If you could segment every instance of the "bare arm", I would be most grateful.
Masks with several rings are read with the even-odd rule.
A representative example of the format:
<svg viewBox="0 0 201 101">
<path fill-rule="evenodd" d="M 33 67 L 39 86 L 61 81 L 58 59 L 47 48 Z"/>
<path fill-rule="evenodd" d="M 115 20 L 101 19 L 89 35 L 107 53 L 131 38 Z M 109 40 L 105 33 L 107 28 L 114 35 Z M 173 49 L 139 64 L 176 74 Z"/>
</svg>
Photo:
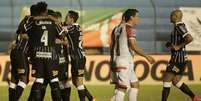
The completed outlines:
<svg viewBox="0 0 201 101">
<path fill-rule="evenodd" d="M 129 39 L 129 42 L 131 49 L 139 55 L 147 59 L 151 64 L 155 62 L 155 60 L 150 56 L 146 54 L 145 53 L 143 50 L 144 49 L 139 48 L 137 44 L 137 42 L 135 38 L 131 38 L 133 39 Z"/>
<path fill-rule="evenodd" d="M 184 38 L 185 41 L 182 43 L 178 45 L 172 45 L 174 49 L 174 50 L 178 50 L 185 46 L 186 45 L 192 42 L 193 41 L 193 37 L 189 34 L 187 34 Z"/>
</svg>

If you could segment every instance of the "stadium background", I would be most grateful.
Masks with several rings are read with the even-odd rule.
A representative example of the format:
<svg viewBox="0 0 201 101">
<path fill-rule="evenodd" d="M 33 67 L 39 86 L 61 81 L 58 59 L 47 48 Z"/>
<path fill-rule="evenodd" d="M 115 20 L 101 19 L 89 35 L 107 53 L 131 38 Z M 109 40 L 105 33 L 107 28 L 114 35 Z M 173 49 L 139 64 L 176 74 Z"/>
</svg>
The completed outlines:
<svg viewBox="0 0 201 101">
<path fill-rule="evenodd" d="M 104 101 L 112 95 L 113 91 L 113 86 L 109 85 L 109 66 L 108 68 L 110 35 L 113 27 L 118 24 L 121 18 L 121 13 L 127 8 L 136 8 L 140 10 L 141 23 L 137 27 L 137 38 L 139 46 L 143 48 L 147 53 L 152 54 L 157 61 L 154 65 L 150 65 L 142 58 L 138 56 L 135 57 L 135 68 L 137 75 L 138 75 L 142 85 L 139 97 L 140 101 L 159 101 L 162 87 L 161 77 L 169 58 L 168 51 L 164 46 L 164 43 L 168 40 L 170 32 L 172 26 L 169 22 L 169 15 L 172 9 L 179 8 L 184 12 L 184 18 L 183 20 L 186 24 L 194 39 L 194 42 L 187 47 L 189 54 L 189 64 L 185 74 L 183 80 L 190 84 L 190 87 L 199 95 L 201 95 L 201 54 L 201 0 L 46 0 L 50 8 L 56 10 L 61 11 L 64 19 L 68 10 L 71 9 L 79 11 L 81 16 L 79 22 L 82 26 L 84 35 L 84 46 L 86 49 L 87 56 L 86 73 L 85 79 L 90 88 L 100 101 Z M 7 85 L 6 81 L 9 76 L 10 62 L 8 53 L 11 41 L 15 39 L 15 31 L 20 21 L 26 13 L 28 13 L 29 6 L 40 0 L 0 0 L 0 70 L 0 94 L 0 101 L 6 101 L 7 97 Z M 172 101 L 189 101 L 188 97 L 177 90 L 173 90 L 169 100 Z M 29 93 L 30 87 L 28 87 L 25 91 L 21 100 L 24 101 Z M 77 101 L 76 92 L 73 91 L 72 101 Z M 49 91 L 45 99 L 49 101 Z M 173 95 L 177 94 L 177 96 Z"/>
</svg>

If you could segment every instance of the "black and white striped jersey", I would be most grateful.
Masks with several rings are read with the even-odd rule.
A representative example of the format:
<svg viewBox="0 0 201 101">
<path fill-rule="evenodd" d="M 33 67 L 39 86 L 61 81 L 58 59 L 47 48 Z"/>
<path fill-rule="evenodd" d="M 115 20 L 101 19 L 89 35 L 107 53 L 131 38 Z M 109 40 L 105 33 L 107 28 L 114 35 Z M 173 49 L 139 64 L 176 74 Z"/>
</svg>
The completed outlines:
<svg viewBox="0 0 201 101">
<path fill-rule="evenodd" d="M 171 34 L 171 41 L 170 39 L 171 44 L 176 45 L 178 45 L 185 42 L 184 36 L 185 37 L 188 33 L 188 32 L 184 23 L 183 22 L 179 22 L 175 24 L 174 27 L 174 28 Z M 175 51 L 177 50 L 171 50 L 171 60 L 169 61 L 173 62 L 182 63 L 186 62 L 187 58 L 187 56 L 185 46 L 183 47 L 179 50 Z"/>
</svg>

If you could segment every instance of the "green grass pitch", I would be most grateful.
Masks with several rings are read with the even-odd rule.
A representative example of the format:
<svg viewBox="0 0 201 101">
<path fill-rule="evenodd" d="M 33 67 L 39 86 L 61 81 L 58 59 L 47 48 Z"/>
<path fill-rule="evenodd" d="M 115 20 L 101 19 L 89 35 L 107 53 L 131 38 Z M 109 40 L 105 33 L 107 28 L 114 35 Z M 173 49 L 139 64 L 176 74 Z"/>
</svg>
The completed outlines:
<svg viewBox="0 0 201 101">
<path fill-rule="evenodd" d="M 138 101 L 160 101 L 161 97 L 162 86 L 160 85 L 142 85 L 141 84 L 139 93 L 139 97 Z M 107 99 L 113 95 L 113 86 L 111 85 L 101 85 L 97 86 L 89 85 L 87 87 L 90 92 L 99 100 L 97 101 L 107 101 Z M 191 101 L 191 99 L 175 87 L 172 87 L 170 93 L 168 101 Z M 0 86 L 0 101 L 8 101 L 8 90 L 7 92 L 8 86 Z M 201 85 L 199 84 L 200 85 L 196 84 L 198 85 L 189 85 L 189 86 L 196 94 L 197 95 L 201 95 Z M 21 101 L 26 101 L 30 91 L 30 86 L 28 86 L 25 90 L 20 100 Z M 76 89 L 73 87 L 71 94 L 71 101 L 79 101 Z M 44 101 L 51 101 L 50 90 L 50 89 L 48 86 L 46 94 L 45 99 Z M 125 98 L 125 101 L 127 101 L 127 95 Z"/>
</svg>

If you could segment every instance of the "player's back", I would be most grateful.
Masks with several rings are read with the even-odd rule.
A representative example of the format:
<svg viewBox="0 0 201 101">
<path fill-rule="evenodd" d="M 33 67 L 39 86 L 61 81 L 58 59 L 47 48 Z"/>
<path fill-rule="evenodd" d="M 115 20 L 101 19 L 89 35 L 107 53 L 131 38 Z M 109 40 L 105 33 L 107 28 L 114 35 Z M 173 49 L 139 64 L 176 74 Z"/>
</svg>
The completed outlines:
<svg viewBox="0 0 201 101">
<path fill-rule="evenodd" d="M 55 46 L 55 40 L 58 36 L 58 30 L 56 26 L 58 25 L 54 24 L 56 23 L 50 20 L 37 20 L 39 21 L 34 21 L 35 24 L 34 24 L 32 29 L 30 33 L 29 34 L 30 38 L 30 42 L 33 47 L 37 47 L 50 46 Z"/>
<path fill-rule="evenodd" d="M 117 27 L 119 28 L 116 28 L 115 33 L 115 40 L 116 38 L 115 43 L 115 52 L 116 56 L 121 57 L 132 57 L 132 49 L 131 51 L 128 41 L 129 43 L 128 39 L 129 41 L 128 31 L 128 27 L 131 27 L 126 24 L 122 24 Z"/>
</svg>

